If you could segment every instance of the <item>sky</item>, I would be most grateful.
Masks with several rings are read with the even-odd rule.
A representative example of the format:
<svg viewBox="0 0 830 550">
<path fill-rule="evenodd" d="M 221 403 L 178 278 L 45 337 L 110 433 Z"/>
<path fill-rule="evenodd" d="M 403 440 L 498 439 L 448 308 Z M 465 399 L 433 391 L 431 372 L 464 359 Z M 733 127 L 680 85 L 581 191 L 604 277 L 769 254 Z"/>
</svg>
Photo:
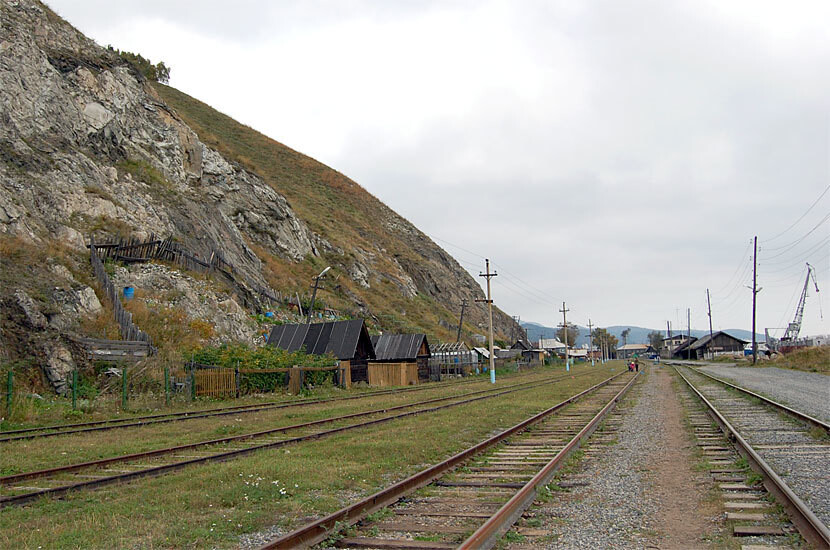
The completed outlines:
<svg viewBox="0 0 830 550">
<path fill-rule="evenodd" d="M 706 289 L 710 289 L 713 329 L 751 328 L 752 237 L 759 237 L 757 328 L 780 335 L 794 314 L 810 261 L 821 293 L 810 284 L 801 334 L 830 334 L 830 117 L 830 1 L 627 0 L 623 1 L 498 1 L 326 0 L 288 1 L 52 0 L 49 6 L 98 43 L 136 52 L 171 67 L 170 84 L 269 136 L 348 175 L 422 230 L 479 280 L 486 256 L 494 264 L 493 299 L 506 313 L 551 326 L 561 321 L 562 301 L 567 303 L 569 322 L 585 324 L 685 328 L 688 307 L 693 330 L 708 328 Z"/>
</svg>

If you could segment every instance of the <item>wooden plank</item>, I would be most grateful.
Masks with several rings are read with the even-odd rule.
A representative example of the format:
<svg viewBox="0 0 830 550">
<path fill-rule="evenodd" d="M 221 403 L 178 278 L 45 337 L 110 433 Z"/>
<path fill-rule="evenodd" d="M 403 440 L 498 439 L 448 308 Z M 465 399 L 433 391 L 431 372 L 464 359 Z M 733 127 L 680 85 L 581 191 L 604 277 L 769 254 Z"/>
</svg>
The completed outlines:
<svg viewBox="0 0 830 550">
<path fill-rule="evenodd" d="M 374 548 L 388 550 L 452 550 L 458 547 L 458 543 L 449 543 L 430 541 L 423 541 L 373 538 L 357 537 L 346 537 L 338 541 L 338 546 L 357 548 Z"/>
<path fill-rule="evenodd" d="M 733 528 L 733 536 L 756 536 L 773 535 L 782 536 L 786 533 L 780 527 L 768 525 L 755 526 L 749 525 L 735 525 Z"/>
</svg>

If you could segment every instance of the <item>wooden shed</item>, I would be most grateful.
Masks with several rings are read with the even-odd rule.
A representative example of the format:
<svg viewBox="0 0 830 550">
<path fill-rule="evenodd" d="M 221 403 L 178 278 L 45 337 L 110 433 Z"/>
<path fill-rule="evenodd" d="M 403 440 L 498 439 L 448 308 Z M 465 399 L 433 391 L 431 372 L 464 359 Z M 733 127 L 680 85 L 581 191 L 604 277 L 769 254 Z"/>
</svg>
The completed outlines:
<svg viewBox="0 0 830 550">
<path fill-rule="evenodd" d="M 690 346 L 692 358 L 700 359 L 708 356 L 712 356 L 726 354 L 742 354 L 747 341 L 735 337 L 723 331 L 717 331 L 710 336 L 706 335 L 694 342 Z"/>
<path fill-rule="evenodd" d="M 293 352 L 304 348 L 307 353 L 316 355 L 333 354 L 346 368 L 347 375 L 346 385 L 356 382 L 369 382 L 368 371 L 368 361 L 375 358 L 375 351 L 363 319 L 307 324 L 290 324 L 274 326 L 269 337 L 267 344 Z"/>
<path fill-rule="evenodd" d="M 385 386 L 414 385 L 430 379 L 429 366 L 429 359 L 431 355 L 429 344 L 425 334 L 382 334 L 371 337 L 376 356 L 375 360 L 369 362 L 368 370 L 369 384 L 373 386 Z"/>
</svg>

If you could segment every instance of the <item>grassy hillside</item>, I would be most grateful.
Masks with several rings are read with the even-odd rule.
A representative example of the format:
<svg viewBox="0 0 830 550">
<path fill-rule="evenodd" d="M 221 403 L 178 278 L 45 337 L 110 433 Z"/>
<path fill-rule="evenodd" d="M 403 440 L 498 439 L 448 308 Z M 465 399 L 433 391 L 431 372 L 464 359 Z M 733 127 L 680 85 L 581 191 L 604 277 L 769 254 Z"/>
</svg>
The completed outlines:
<svg viewBox="0 0 830 550">
<path fill-rule="evenodd" d="M 421 289 L 417 298 L 407 298 L 399 291 L 395 277 L 402 265 L 411 276 L 414 267 L 428 279 L 435 272 L 437 279 L 457 278 L 458 291 L 467 298 L 480 291 L 459 266 L 436 245 L 363 188 L 342 174 L 242 124 L 174 88 L 154 83 L 155 90 L 198 135 L 202 141 L 261 178 L 286 198 L 296 213 L 314 231 L 345 252 L 345 257 L 335 253 L 322 253 L 322 257 L 310 257 L 300 264 L 286 261 L 251 243 L 251 248 L 263 259 L 265 276 L 274 287 L 286 291 L 308 292 L 308 285 L 314 275 L 326 265 L 335 265 L 335 275 L 326 282 L 326 290 L 319 296 L 334 308 L 352 309 L 356 299 L 365 303 L 378 321 L 377 326 L 385 330 L 425 332 L 435 338 L 454 339 L 454 331 L 439 325 L 439 319 L 452 326 L 456 321 L 456 304 L 449 297 L 438 299 Z M 344 274 L 344 263 L 353 260 L 357 249 L 374 254 L 374 271 L 386 275 L 368 289 L 362 288 Z M 465 333 L 482 332 L 475 325 L 465 323 Z M 474 312 L 467 317 L 473 323 L 481 321 Z M 390 229 L 390 225 L 405 227 L 403 231 Z"/>
</svg>

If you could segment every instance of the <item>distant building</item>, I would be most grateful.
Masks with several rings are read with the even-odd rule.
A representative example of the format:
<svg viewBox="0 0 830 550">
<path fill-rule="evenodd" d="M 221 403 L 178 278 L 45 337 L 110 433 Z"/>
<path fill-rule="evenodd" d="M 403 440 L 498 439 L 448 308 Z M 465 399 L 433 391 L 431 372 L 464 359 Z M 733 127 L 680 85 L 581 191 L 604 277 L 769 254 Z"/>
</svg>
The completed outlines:
<svg viewBox="0 0 830 550">
<path fill-rule="evenodd" d="M 719 331 L 712 334 L 712 337 L 706 335 L 692 343 L 690 347 L 692 359 L 702 359 L 713 356 L 727 354 L 742 354 L 747 341 L 734 337 L 723 331 Z"/>
<path fill-rule="evenodd" d="M 429 360 L 431 353 L 426 334 L 385 334 L 371 336 L 372 343 L 375 350 L 376 358 L 369 362 L 368 383 L 373 386 L 387 386 L 410 385 L 429 380 Z"/>
<path fill-rule="evenodd" d="M 329 353 L 335 356 L 346 369 L 348 374 L 345 386 L 355 382 L 368 382 L 368 361 L 375 358 L 375 352 L 363 319 L 335 321 L 307 324 L 287 324 L 274 326 L 269 336 L 267 344 L 292 352 L 305 349 L 308 354 L 323 355 Z"/>
<path fill-rule="evenodd" d="M 616 357 L 619 359 L 626 359 L 634 357 L 636 355 L 639 357 L 645 357 L 649 354 L 654 353 L 654 349 L 652 346 L 644 344 L 627 344 L 616 349 Z"/>
</svg>

